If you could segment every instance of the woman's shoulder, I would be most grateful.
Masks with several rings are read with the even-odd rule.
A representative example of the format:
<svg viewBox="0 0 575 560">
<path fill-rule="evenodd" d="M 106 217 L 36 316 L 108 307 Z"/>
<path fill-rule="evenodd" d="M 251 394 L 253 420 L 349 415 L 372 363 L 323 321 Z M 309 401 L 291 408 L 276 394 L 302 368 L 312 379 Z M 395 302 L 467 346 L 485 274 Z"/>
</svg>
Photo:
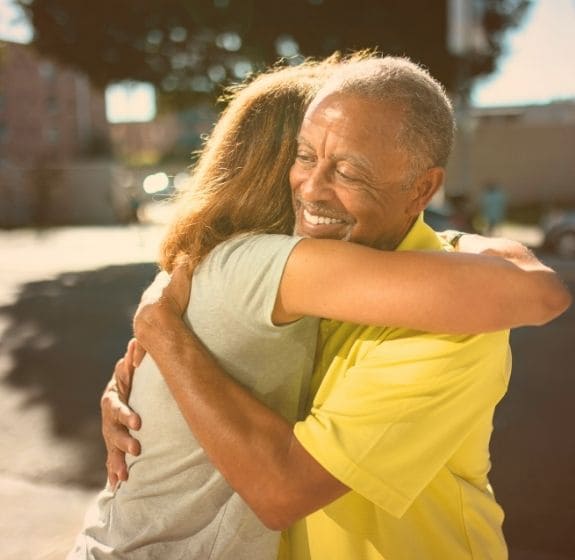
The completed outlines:
<svg viewBox="0 0 575 560">
<path fill-rule="evenodd" d="M 261 261 L 266 261 L 276 257 L 281 257 L 282 253 L 288 254 L 301 238 L 280 234 L 252 233 L 244 233 L 235 236 L 221 243 L 213 249 L 205 259 L 206 266 L 219 266 L 228 265 L 233 263 L 238 264 L 242 263 L 248 267 L 250 262 L 254 264 Z"/>
<path fill-rule="evenodd" d="M 235 250 L 254 247 L 280 247 L 286 245 L 293 245 L 301 238 L 283 234 L 257 233 L 242 233 L 236 235 L 217 246 L 212 252 L 216 251 Z"/>
</svg>

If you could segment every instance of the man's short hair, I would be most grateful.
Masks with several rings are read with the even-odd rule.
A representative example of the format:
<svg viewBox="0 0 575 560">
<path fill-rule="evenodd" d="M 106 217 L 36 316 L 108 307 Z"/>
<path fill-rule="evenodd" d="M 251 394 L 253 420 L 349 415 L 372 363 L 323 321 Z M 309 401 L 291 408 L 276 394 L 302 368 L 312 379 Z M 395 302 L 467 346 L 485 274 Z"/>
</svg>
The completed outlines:
<svg viewBox="0 0 575 560">
<path fill-rule="evenodd" d="M 398 140 L 398 146 L 407 150 L 414 160 L 410 175 L 416 175 L 426 169 L 433 166 L 445 167 L 452 148 L 455 130 L 455 122 L 452 105 L 442 85 L 430 75 L 428 71 L 406 58 L 389 56 L 383 57 L 371 56 L 363 60 L 356 61 L 352 60 L 341 67 L 323 87 L 320 94 L 339 93 L 357 95 L 398 105 L 404 115 L 402 127 Z"/>
</svg>

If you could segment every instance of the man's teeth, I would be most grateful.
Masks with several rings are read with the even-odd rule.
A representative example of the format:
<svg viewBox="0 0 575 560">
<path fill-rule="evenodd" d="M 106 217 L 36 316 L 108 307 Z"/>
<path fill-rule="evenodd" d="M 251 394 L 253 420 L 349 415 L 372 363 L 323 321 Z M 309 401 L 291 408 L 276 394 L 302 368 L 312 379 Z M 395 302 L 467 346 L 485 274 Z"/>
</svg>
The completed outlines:
<svg viewBox="0 0 575 560">
<path fill-rule="evenodd" d="M 324 216 L 320 216 L 314 215 L 304 209 L 303 212 L 304 219 L 308 222 L 314 225 L 322 224 L 326 224 L 326 225 L 343 223 L 342 221 L 337 219 Z"/>
</svg>

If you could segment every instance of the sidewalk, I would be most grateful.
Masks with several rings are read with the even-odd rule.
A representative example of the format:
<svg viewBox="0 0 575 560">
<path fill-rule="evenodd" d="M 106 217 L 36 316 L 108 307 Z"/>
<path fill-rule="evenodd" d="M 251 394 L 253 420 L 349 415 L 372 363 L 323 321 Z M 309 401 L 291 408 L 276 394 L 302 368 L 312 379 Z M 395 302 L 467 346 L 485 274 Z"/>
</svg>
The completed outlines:
<svg viewBox="0 0 575 560">
<path fill-rule="evenodd" d="M 78 227 L 56 228 L 39 232 L 29 229 L 0 232 L 0 249 L 5 265 L 0 273 L 0 407 L 3 413 L 0 419 L 0 556 L 3 560 L 63 560 L 80 528 L 88 504 L 93 498 L 104 471 L 104 457 L 100 447 L 98 399 L 105 378 L 111 374 L 113 361 L 121 350 L 113 347 L 112 342 L 122 345 L 129 335 L 129 313 L 149 273 L 154 271 L 153 263 L 161 236 L 161 227 L 132 225 L 127 227 Z"/>
<path fill-rule="evenodd" d="M 0 540 L 3 560 L 62 560 L 71 548 L 76 534 L 80 528 L 85 511 L 88 505 L 95 496 L 95 492 L 24 480 L 0 475 L 0 502 L 2 506 L 0 516 Z"/>
</svg>

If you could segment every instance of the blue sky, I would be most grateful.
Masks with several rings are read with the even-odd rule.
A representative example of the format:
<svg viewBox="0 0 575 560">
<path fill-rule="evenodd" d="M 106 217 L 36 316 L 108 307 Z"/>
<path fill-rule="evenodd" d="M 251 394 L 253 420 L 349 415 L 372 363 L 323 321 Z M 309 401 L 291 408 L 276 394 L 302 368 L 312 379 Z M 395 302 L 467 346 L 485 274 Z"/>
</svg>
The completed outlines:
<svg viewBox="0 0 575 560">
<path fill-rule="evenodd" d="M 476 105 L 487 106 L 515 104 L 544 103 L 554 99 L 575 98 L 575 0 L 536 0 L 527 14 L 520 28 L 509 33 L 507 37 L 507 53 L 498 62 L 498 72 L 477 83 L 473 93 L 473 99 Z"/>
<path fill-rule="evenodd" d="M 477 82 L 473 92 L 473 103 L 479 106 L 489 106 L 540 103 L 545 103 L 556 99 L 575 98 L 575 12 L 575 0 L 534 0 L 532 7 L 527 14 L 521 27 L 507 34 L 506 53 L 498 62 L 497 72 L 483 80 Z M 0 38 L 23 42 L 30 40 L 31 33 L 25 21 L 11 8 L 13 0 L 0 0 Z M 115 97 L 117 106 L 116 116 L 122 112 L 120 105 L 134 109 L 134 103 L 129 101 L 117 89 Z"/>
</svg>

